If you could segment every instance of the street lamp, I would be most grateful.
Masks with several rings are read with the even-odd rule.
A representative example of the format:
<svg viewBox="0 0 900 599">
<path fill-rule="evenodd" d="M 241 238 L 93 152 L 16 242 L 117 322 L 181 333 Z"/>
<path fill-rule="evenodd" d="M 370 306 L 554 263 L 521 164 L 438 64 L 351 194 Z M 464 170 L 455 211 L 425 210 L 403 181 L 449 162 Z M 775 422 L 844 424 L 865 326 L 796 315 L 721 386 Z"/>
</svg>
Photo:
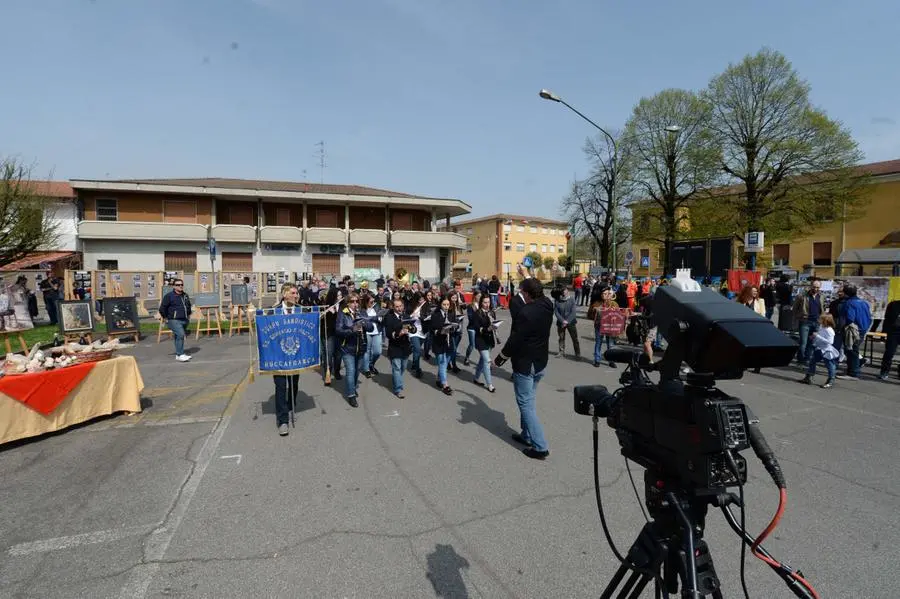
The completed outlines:
<svg viewBox="0 0 900 599">
<path fill-rule="evenodd" d="M 611 180 L 610 183 L 611 190 L 613 211 L 612 218 L 612 270 L 614 276 L 617 268 L 617 212 L 618 204 L 616 194 L 617 182 L 616 167 L 618 164 L 618 145 L 614 137 L 603 128 L 585 115 L 566 102 L 559 96 L 547 89 L 540 89 L 539 96 L 543 99 L 561 103 L 597 129 L 608 139 L 613 148 L 613 167 L 610 171 Z M 669 125 L 664 128 L 666 132 L 672 133 L 677 135 L 683 129 L 678 125 Z"/>
</svg>

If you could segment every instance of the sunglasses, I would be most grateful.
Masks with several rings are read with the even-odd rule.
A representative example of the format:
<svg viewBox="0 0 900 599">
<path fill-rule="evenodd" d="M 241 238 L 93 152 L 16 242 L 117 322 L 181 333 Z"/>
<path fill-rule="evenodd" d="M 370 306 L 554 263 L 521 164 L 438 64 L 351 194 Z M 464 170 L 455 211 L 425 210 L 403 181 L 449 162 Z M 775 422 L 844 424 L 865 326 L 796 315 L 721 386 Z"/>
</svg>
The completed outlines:
<svg viewBox="0 0 900 599">
<path fill-rule="evenodd" d="M 181 284 L 175 284 L 174 287 L 182 287 L 185 285 Z"/>
</svg>

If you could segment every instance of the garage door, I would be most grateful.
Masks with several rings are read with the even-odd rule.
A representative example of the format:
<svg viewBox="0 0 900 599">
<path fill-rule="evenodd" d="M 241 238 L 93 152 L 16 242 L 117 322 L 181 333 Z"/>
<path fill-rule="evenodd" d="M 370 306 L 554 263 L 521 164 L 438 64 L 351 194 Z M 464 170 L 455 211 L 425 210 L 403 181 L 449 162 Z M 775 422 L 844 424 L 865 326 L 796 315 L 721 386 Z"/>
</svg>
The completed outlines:
<svg viewBox="0 0 900 599">
<path fill-rule="evenodd" d="M 340 275 L 340 256 L 332 254 L 313 254 L 312 259 L 312 265 L 313 273 L 319 275 L 331 274 L 336 275 Z"/>
<path fill-rule="evenodd" d="M 394 258 L 394 269 L 395 273 L 401 268 L 405 269 L 408 273 L 419 275 L 419 256 L 415 255 L 410 256 L 408 255 L 396 255 Z"/>
<path fill-rule="evenodd" d="M 354 259 L 354 266 L 358 269 L 364 268 L 381 269 L 381 259 L 380 255 L 367 255 L 363 254 L 361 255 L 356 255 Z"/>
<path fill-rule="evenodd" d="M 222 272 L 240 272 L 242 271 L 253 272 L 252 253 L 226 252 L 222 252 Z"/>
</svg>

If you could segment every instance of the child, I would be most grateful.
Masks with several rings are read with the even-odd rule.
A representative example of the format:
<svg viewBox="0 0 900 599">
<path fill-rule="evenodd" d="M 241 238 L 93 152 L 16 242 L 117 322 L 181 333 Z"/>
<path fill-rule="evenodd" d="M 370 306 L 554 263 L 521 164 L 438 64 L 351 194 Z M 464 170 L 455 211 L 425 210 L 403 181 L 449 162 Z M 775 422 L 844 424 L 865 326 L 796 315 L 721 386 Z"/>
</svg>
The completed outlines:
<svg viewBox="0 0 900 599">
<path fill-rule="evenodd" d="M 820 329 L 812 335 L 814 352 L 809 364 L 807 372 L 801 382 L 805 384 L 812 384 L 812 378 L 815 374 L 817 364 L 819 360 L 824 361 L 828 377 L 822 388 L 827 389 L 833 387 L 837 363 L 840 354 L 833 344 L 835 340 L 834 319 L 831 314 L 824 313 L 819 318 Z"/>
</svg>

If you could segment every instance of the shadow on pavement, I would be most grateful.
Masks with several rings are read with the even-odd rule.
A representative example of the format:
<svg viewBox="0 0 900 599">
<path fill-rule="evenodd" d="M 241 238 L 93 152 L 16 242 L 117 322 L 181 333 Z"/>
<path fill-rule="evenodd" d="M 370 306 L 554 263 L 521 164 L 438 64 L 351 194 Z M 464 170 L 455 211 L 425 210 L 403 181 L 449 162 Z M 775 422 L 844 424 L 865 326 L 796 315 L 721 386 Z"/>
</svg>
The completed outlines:
<svg viewBox="0 0 900 599">
<path fill-rule="evenodd" d="M 314 397 L 305 392 L 304 390 L 300 389 L 295 400 L 295 415 L 310 410 L 315 409 L 316 405 Z M 266 401 L 260 403 L 261 413 L 265 415 L 275 415 L 275 395 L 273 392 Z"/>
<path fill-rule="evenodd" d="M 452 545 L 446 544 L 437 544 L 434 551 L 426 556 L 427 570 L 426 575 L 434 589 L 436 597 L 451 599 L 468 599 L 469 597 L 462 575 L 462 569 L 469 569 L 469 562 L 455 551 Z"/>
<path fill-rule="evenodd" d="M 461 409 L 459 424 L 475 423 L 480 426 L 509 445 L 518 449 L 522 448 L 512 440 L 511 435 L 518 432 L 508 425 L 505 414 L 501 411 L 492 409 L 489 405 L 476 395 L 463 391 L 458 392 L 471 398 L 471 402 L 463 400 L 457 402 Z"/>
</svg>

